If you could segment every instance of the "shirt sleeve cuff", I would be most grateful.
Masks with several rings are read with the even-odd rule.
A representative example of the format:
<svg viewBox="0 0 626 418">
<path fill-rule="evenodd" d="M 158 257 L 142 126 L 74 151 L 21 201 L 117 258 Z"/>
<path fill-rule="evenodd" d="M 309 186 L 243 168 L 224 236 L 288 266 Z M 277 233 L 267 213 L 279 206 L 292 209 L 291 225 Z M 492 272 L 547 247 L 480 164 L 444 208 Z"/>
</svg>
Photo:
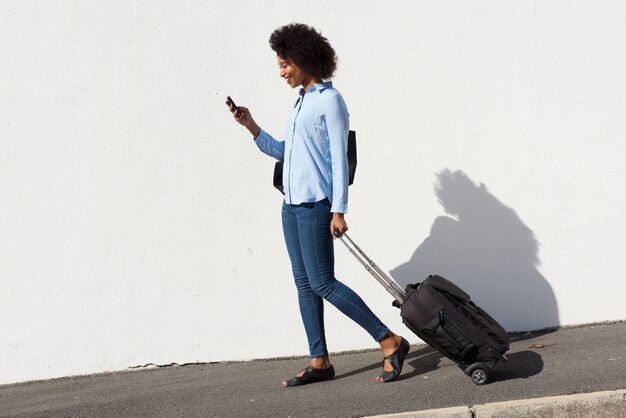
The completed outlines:
<svg viewBox="0 0 626 418">
<path fill-rule="evenodd" d="M 256 141 L 260 138 L 265 136 L 266 134 L 265 132 L 262 128 L 259 130 L 259 134 L 255 137 L 253 137 L 253 140 Z"/>
<path fill-rule="evenodd" d="M 334 213 L 339 213 L 346 214 L 348 211 L 348 205 L 346 204 L 332 204 L 331 208 L 331 212 Z"/>
</svg>

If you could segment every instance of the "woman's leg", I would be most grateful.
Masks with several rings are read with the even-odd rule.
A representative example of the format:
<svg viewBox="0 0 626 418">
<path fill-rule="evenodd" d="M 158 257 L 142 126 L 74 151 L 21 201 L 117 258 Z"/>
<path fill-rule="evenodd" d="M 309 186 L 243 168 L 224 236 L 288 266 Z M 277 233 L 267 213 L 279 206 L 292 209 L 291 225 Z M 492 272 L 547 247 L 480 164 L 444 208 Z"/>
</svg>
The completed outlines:
<svg viewBox="0 0 626 418">
<path fill-rule="evenodd" d="M 334 275 L 334 260 L 333 239 L 330 233 L 331 207 L 330 202 L 326 199 L 319 202 L 295 206 L 297 221 L 300 252 L 310 287 L 313 292 L 330 302 L 343 313 L 356 322 L 372 336 L 379 343 L 387 337 L 390 331 L 378 318 L 357 294 L 348 287 L 336 279 Z"/>
<path fill-rule="evenodd" d="M 326 200 L 315 204 L 289 205 L 283 204 L 283 228 L 298 292 L 301 313 L 307 335 L 312 360 L 310 365 L 319 369 L 326 369 L 331 367 L 326 346 L 324 331 L 323 304 L 322 297 L 328 300 L 342 312 L 359 324 L 379 343 L 384 356 L 397 356 L 402 347 L 403 338 L 394 334 L 378 319 L 357 294 L 334 277 L 334 263 L 333 240 L 330 234 L 330 203 Z M 384 360 L 384 374 L 376 378 L 380 382 L 395 380 L 397 376 L 389 360 Z M 304 369 L 293 380 L 283 382 L 284 387 L 297 383 L 300 376 L 306 377 Z M 406 350 L 402 354 L 402 364 L 408 350 L 408 343 L 404 341 Z"/>
<path fill-rule="evenodd" d="M 296 206 L 284 204 L 282 210 L 282 221 L 285 240 L 292 267 L 293 274 L 298 293 L 299 306 L 301 315 L 308 341 L 310 354 L 312 359 L 322 359 L 327 358 L 328 353 L 326 344 L 324 328 L 324 314 L 323 299 L 312 290 L 310 285 L 301 251 L 299 234 L 298 221 L 296 215 Z M 322 367 L 318 364 L 313 364 L 314 367 Z"/>
</svg>

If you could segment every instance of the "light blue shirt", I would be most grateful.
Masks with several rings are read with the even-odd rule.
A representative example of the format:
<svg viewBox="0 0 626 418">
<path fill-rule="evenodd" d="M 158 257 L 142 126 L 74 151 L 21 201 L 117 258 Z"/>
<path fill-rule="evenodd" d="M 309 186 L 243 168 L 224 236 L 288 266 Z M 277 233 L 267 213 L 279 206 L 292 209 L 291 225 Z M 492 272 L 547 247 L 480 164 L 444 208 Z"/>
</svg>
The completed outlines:
<svg viewBox="0 0 626 418">
<path fill-rule="evenodd" d="M 340 93 L 332 85 L 332 81 L 314 84 L 305 95 L 304 89 L 300 89 L 300 95 L 290 115 L 282 142 L 278 141 L 262 129 L 255 141 L 260 150 L 280 161 L 284 161 L 283 172 L 283 184 L 286 203 L 295 205 L 307 202 L 315 202 L 328 198 L 331 203 L 331 213 L 347 213 L 348 205 L 348 186 L 349 182 L 347 150 L 349 123 L 349 116 L 346 105 Z"/>
</svg>

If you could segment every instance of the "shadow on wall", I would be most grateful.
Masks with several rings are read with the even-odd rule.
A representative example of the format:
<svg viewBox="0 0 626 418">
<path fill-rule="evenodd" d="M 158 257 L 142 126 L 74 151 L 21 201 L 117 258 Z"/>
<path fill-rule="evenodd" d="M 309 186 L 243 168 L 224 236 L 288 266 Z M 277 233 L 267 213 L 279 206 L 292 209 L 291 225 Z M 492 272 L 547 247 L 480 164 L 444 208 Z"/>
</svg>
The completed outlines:
<svg viewBox="0 0 626 418">
<path fill-rule="evenodd" d="M 531 229 L 526 226 L 512 209 L 504 205 L 488 192 L 484 184 L 477 185 L 462 171 L 445 170 L 438 174 L 434 192 L 448 216 L 442 216 L 435 219 L 429 236 L 417 249 L 409 261 L 391 271 L 392 277 L 403 287 L 410 283 L 420 282 L 430 274 L 439 274 L 449 279 L 468 292 L 476 303 L 488 312 L 510 332 L 542 329 L 559 325 L 558 306 L 553 290 L 547 281 L 537 269 L 539 264 L 538 243 Z"/>
</svg>

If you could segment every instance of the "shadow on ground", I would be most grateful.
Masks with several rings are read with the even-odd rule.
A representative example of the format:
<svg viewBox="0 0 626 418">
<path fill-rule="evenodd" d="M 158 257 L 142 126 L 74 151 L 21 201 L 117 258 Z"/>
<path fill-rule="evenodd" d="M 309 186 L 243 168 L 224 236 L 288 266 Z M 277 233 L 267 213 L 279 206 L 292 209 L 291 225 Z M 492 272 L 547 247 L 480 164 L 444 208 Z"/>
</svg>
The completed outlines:
<svg viewBox="0 0 626 418">
<path fill-rule="evenodd" d="M 510 352 L 506 354 L 508 361 L 498 363 L 490 375 L 490 383 L 518 379 L 525 379 L 537 375 L 542 371 L 544 366 L 542 358 L 538 353 L 528 350 Z M 405 361 L 405 367 L 398 381 L 409 379 L 435 371 L 444 365 L 453 363 L 431 346 L 421 346 L 418 348 L 412 347 Z M 518 334 L 510 334 L 510 343 L 517 343 L 536 338 L 555 331 L 555 328 L 531 333 Z M 335 376 L 336 380 L 360 374 L 365 372 L 382 370 L 382 362 L 378 362 Z M 459 376 L 463 376 L 463 372 L 459 368 Z"/>
</svg>

